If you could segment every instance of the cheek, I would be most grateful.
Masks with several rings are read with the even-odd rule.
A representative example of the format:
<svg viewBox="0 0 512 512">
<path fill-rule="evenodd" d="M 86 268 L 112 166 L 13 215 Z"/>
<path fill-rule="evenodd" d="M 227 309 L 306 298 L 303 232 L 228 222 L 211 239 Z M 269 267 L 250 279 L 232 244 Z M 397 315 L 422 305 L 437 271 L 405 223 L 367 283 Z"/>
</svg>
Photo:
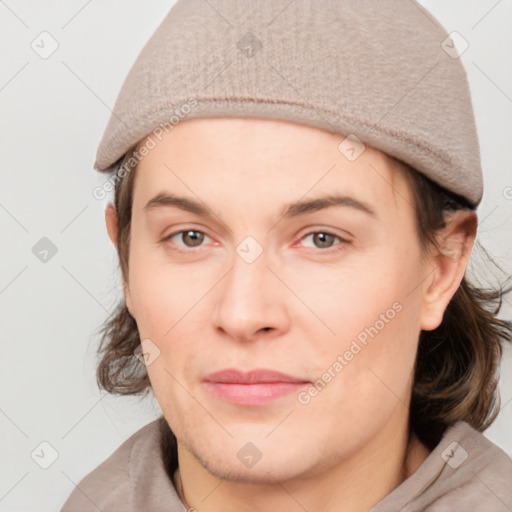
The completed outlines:
<svg viewBox="0 0 512 512">
<path fill-rule="evenodd" d="M 418 285 L 421 280 L 422 273 L 419 256 L 414 249 L 406 248 L 403 252 L 396 251 L 392 247 L 359 257 L 350 257 L 335 266 L 323 266 L 319 264 L 311 264 L 301 272 L 294 268 L 284 269 L 286 281 L 318 319 L 310 322 L 311 327 L 324 336 L 327 342 L 330 338 L 338 342 L 349 341 L 375 324 L 379 331 L 393 330 L 388 328 L 391 324 L 407 326 L 410 321 L 415 327 L 419 325 L 420 291 Z M 307 319 L 312 320 L 314 316 L 308 315 Z M 402 310 L 400 314 L 396 314 L 398 309 Z M 413 314 L 417 309 L 418 315 Z M 308 329 L 304 323 L 303 328 Z"/>
<path fill-rule="evenodd" d="M 375 408 L 386 407 L 398 400 L 395 396 L 406 397 L 410 383 L 409 379 L 413 370 L 419 332 L 421 299 L 419 283 L 422 270 L 417 249 L 405 247 L 400 254 L 391 249 L 381 251 L 371 259 L 367 257 L 335 271 L 320 267 L 305 277 L 295 278 L 298 293 L 323 322 L 301 323 L 301 330 L 308 331 L 308 338 L 319 340 L 309 358 L 314 364 L 317 375 L 333 393 L 322 393 L 326 400 L 339 400 L 341 396 L 347 404 L 356 403 L 372 404 Z"/>
<path fill-rule="evenodd" d="M 181 265 L 171 264 L 165 252 L 134 245 L 130 263 L 130 294 L 141 340 L 148 339 L 156 346 L 155 351 L 160 355 L 153 363 L 147 366 L 147 371 L 157 398 L 160 391 L 166 388 L 180 386 L 171 377 L 173 376 L 189 388 L 197 367 L 202 367 L 197 362 L 205 355 L 205 343 L 208 315 L 208 293 L 219 279 L 219 271 L 205 265 Z"/>
<path fill-rule="evenodd" d="M 149 337 L 153 336 L 158 339 L 171 336 L 172 332 L 192 311 L 213 284 L 211 272 L 200 265 L 180 265 L 173 263 L 164 249 L 153 246 L 149 243 L 134 244 L 130 257 L 129 286 L 134 312 L 141 335 Z"/>
<path fill-rule="evenodd" d="M 207 292 L 197 285 L 196 276 L 174 266 L 158 264 L 141 251 L 134 251 L 130 273 L 130 290 L 134 311 L 141 340 L 150 339 L 150 352 L 156 355 L 146 367 L 154 395 L 167 417 L 180 417 L 186 407 L 190 406 L 190 398 L 184 390 L 191 388 L 187 378 L 193 374 L 194 360 L 201 354 L 200 345 L 201 339 L 199 335 L 197 314 L 200 310 L 200 298 Z"/>
</svg>

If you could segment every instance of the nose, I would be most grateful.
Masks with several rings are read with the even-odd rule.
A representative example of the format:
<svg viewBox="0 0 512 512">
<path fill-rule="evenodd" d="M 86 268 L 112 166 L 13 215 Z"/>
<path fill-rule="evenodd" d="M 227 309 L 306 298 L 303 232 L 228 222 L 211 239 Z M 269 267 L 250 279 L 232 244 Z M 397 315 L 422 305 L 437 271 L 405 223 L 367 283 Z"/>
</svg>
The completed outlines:
<svg viewBox="0 0 512 512">
<path fill-rule="evenodd" d="M 249 263 L 235 253 L 233 257 L 231 270 L 224 277 L 217 287 L 216 302 L 213 312 L 213 320 L 215 328 L 236 341 L 247 342 L 264 337 L 274 337 L 287 331 L 290 326 L 289 310 L 286 303 L 289 298 L 286 294 L 286 289 L 275 275 L 275 270 L 271 271 L 268 267 L 269 263 L 266 252 L 265 251 L 254 261 Z"/>
</svg>

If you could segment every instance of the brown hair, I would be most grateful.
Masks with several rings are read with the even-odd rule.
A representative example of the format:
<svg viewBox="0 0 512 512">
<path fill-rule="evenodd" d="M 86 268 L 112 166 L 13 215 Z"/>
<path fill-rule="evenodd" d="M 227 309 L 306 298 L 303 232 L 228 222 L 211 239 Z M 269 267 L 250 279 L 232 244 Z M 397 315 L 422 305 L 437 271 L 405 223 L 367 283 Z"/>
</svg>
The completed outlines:
<svg viewBox="0 0 512 512">
<path fill-rule="evenodd" d="M 410 427 L 424 444 L 431 449 L 436 446 L 446 428 L 457 421 L 465 421 L 479 431 L 485 430 L 494 420 L 499 412 L 498 367 L 502 352 L 502 342 L 512 342 L 512 322 L 497 318 L 504 294 L 512 288 L 481 288 L 470 284 L 465 276 L 446 309 L 441 325 L 433 331 L 421 331 L 419 339 L 410 409 Z M 152 389 L 145 367 L 133 354 L 140 344 L 136 321 L 131 316 L 123 299 L 101 329 L 102 336 L 98 352 L 97 380 L 100 387 L 108 392 L 123 395 L 146 394 Z M 413 193 L 419 239 L 423 249 L 437 246 L 435 235 L 445 224 L 447 214 L 472 207 L 465 199 L 449 192 L 402 162 L 390 159 L 408 180 Z M 128 283 L 128 258 L 130 242 L 130 231 L 136 162 L 130 152 L 113 167 L 118 171 L 123 168 L 125 175 L 116 181 L 114 205 L 118 215 L 118 241 L 117 248 L 123 281 Z"/>
</svg>

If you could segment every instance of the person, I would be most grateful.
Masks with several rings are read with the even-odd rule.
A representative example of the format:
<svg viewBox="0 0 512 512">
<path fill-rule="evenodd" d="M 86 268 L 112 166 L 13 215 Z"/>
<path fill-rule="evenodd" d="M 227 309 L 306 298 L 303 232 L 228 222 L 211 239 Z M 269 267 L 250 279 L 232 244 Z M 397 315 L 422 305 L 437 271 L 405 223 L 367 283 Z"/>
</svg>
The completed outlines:
<svg viewBox="0 0 512 512">
<path fill-rule="evenodd" d="M 116 195 L 105 211 L 107 231 L 118 252 L 125 297 L 103 327 L 97 376 L 100 387 L 114 394 L 154 394 L 163 416 L 139 430 L 78 484 L 62 508 L 62 512 L 139 510 L 164 511 L 336 511 L 409 512 L 471 509 L 492 512 L 512 510 L 512 462 L 505 452 L 481 434 L 498 415 L 497 372 L 503 344 L 512 340 L 512 323 L 497 317 L 500 299 L 507 290 L 484 290 L 468 282 L 466 270 L 477 232 L 477 208 L 483 193 L 479 148 L 467 78 L 460 60 L 443 44 L 450 36 L 418 3 L 402 1 L 310 0 L 264 2 L 178 0 L 141 52 L 125 80 L 97 153 L 95 169 L 107 173 Z"/>
</svg>

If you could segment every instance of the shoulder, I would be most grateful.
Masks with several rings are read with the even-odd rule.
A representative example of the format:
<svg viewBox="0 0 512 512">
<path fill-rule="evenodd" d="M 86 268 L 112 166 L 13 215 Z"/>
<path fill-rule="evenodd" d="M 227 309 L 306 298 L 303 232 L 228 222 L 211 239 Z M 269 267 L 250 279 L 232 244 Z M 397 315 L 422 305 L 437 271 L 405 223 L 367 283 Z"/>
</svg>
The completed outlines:
<svg viewBox="0 0 512 512">
<path fill-rule="evenodd" d="M 460 496 L 464 491 L 467 501 L 467 505 L 475 510 L 485 510 L 490 512 L 499 511 L 510 512 L 512 508 L 512 460 L 507 453 L 482 434 L 466 423 L 460 423 L 459 428 L 461 433 L 460 441 L 450 441 L 449 436 L 445 443 L 445 450 L 447 459 L 451 456 L 451 448 L 455 449 L 454 455 L 455 463 L 451 467 L 448 459 L 447 464 L 450 469 L 448 473 L 453 481 L 452 486 L 456 483 L 460 484 L 460 488 L 451 492 Z M 456 459 L 458 450 L 460 462 Z"/>
<path fill-rule="evenodd" d="M 117 510 L 128 510 L 132 492 L 133 478 L 131 467 L 134 458 L 138 460 L 159 457 L 158 446 L 159 432 L 158 419 L 145 426 L 136 432 L 124 442 L 105 460 L 78 483 L 63 506 L 60 512 L 91 512 L 99 509 L 105 512 Z"/>
<path fill-rule="evenodd" d="M 440 460 L 440 471 L 435 483 L 430 489 L 425 492 L 424 499 L 428 511 L 465 509 L 477 511 L 496 512 L 509 512 L 512 508 L 512 459 L 499 447 L 465 422 L 459 422 L 447 430 L 441 441 L 432 454 Z"/>
<path fill-rule="evenodd" d="M 445 512 L 449 510 L 466 510 L 492 512 L 510 512 L 512 508 L 512 459 L 499 447 L 465 422 L 458 422 L 447 429 L 440 442 L 416 471 L 381 502 L 372 512 L 438 512 Z"/>
</svg>

